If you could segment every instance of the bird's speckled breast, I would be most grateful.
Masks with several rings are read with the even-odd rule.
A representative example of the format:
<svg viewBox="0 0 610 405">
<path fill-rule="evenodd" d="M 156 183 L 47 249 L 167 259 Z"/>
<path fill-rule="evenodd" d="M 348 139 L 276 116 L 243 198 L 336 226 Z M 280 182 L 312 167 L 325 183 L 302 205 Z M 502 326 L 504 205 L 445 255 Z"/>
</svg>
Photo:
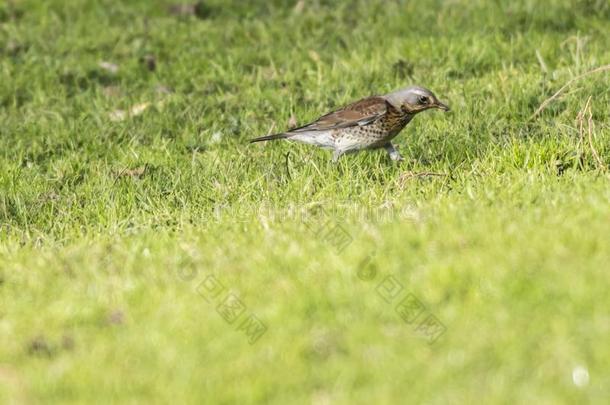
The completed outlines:
<svg viewBox="0 0 610 405">
<path fill-rule="evenodd" d="M 350 144 L 349 149 L 358 149 L 373 148 L 382 146 L 395 137 L 408 123 L 412 119 L 413 115 L 401 111 L 394 108 L 390 107 L 385 115 L 371 124 L 362 126 L 358 126 L 337 130 L 333 135 L 337 142 L 343 144 Z"/>
</svg>

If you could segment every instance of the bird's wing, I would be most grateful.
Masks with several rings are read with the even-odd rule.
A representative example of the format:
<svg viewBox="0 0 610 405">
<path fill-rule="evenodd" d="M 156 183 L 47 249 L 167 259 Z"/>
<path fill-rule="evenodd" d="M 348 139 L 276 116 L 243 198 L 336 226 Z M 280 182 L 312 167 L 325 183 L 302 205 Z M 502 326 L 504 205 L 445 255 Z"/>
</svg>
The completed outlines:
<svg viewBox="0 0 610 405">
<path fill-rule="evenodd" d="M 383 98 L 378 96 L 372 96 L 358 101 L 321 117 L 317 120 L 304 126 L 290 130 L 289 133 L 307 131 L 321 131 L 367 125 L 375 121 L 387 113 L 388 107 L 387 101 Z"/>
</svg>

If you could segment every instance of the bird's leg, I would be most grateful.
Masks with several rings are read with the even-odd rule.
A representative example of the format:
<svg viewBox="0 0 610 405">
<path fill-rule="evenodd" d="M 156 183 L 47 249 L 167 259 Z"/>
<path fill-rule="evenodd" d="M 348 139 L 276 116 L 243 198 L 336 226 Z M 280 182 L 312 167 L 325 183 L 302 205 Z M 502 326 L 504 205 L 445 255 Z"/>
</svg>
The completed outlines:
<svg viewBox="0 0 610 405">
<path fill-rule="evenodd" d="M 344 152 L 338 149 L 335 149 L 333 153 L 332 163 L 337 163 L 339 159 Z"/>
<path fill-rule="evenodd" d="M 388 154 L 391 160 L 396 161 L 404 161 L 404 159 L 400 154 L 395 146 L 390 142 L 383 146 L 384 147 Z"/>
</svg>

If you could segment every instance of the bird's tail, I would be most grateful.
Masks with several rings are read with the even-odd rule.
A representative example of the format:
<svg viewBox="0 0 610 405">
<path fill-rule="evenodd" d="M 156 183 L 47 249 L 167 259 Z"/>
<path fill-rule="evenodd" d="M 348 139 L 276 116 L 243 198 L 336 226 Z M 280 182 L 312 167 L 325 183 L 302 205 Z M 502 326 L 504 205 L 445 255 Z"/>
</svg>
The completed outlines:
<svg viewBox="0 0 610 405">
<path fill-rule="evenodd" d="M 284 139 L 289 137 L 289 135 L 285 133 L 279 133 L 277 134 L 269 135 L 256 138 L 249 140 L 250 143 L 275 140 L 280 139 Z"/>
</svg>

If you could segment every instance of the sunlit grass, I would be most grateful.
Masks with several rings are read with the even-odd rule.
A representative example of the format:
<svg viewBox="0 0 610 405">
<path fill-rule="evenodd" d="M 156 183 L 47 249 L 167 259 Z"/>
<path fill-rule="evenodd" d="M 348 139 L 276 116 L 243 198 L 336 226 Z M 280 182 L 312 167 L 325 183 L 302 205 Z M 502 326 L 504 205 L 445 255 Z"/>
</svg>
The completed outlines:
<svg viewBox="0 0 610 405">
<path fill-rule="evenodd" d="M 533 120 L 528 119 L 539 105 L 572 77 L 610 62 L 610 6 L 596 1 L 507 2 L 461 1 L 239 2 L 209 1 L 195 15 L 168 13 L 169 2 L 23 1 L 0 4 L 0 403 L 140 403 L 473 403 L 604 403 L 610 394 L 608 327 L 610 188 L 609 76 L 606 71 L 577 82 Z M 246 139 L 287 127 L 292 116 L 301 124 L 352 100 L 413 84 L 427 86 L 452 107 L 451 114 L 422 113 L 396 138 L 406 162 L 396 166 L 382 151 L 345 156 L 334 166 L 329 152 L 287 142 L 249 145 Z M 432 345 L 418 328 L 421 320 L 404 322 L 395 306 L 410 293 L 447 329 Z M 230 293 L 240 298 L 245 308 L 240 318 L 229 324 L 216 309 Z M 268 328 L 253 345 L 240 324 L 252 313 Z M 593 123 L 591 141 L 575 120 L 590 96 Z M 201 293 L 201 284 L 211 276 L 226 288 L 208 301 Z M 379 286 L 388 276 L 400 284 L 396 298 L 386 302 Z"/>
</svg>

